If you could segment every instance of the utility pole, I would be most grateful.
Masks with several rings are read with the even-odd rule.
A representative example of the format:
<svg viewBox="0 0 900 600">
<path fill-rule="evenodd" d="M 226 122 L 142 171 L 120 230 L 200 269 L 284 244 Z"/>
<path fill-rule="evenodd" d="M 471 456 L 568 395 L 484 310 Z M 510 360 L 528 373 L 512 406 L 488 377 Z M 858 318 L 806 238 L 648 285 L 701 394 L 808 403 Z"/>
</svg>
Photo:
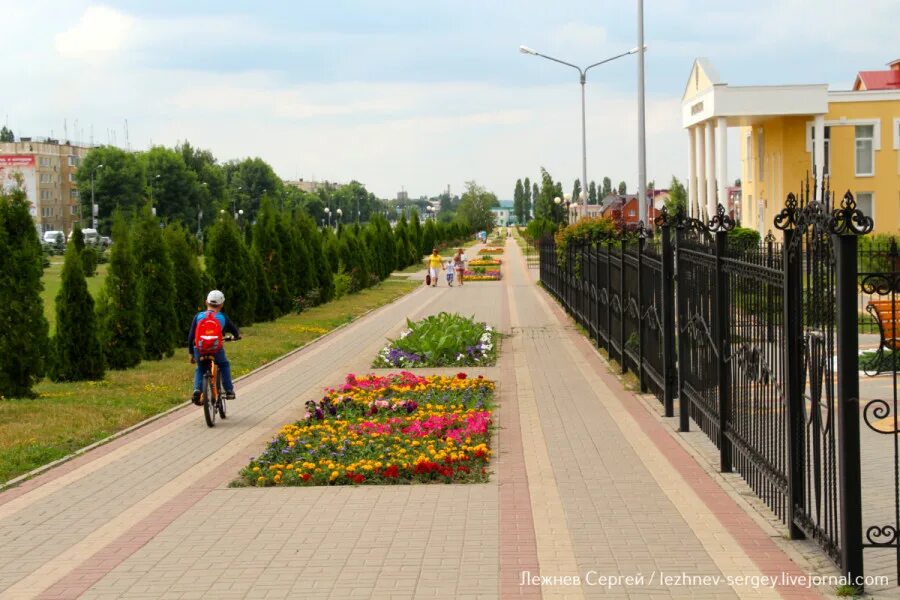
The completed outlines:
<svg viewBox="0 0 900 600">
<path fill-rule="evenodd" d="M 646 189 L 645 108 L 644 73 L 644 56 L 645 50 L 644 46 L 643 15 L 643 0 L 638 0 L 638 121 L 638 160 L 639 172 L 638 176 L 639 192 L 639 218 L 644 224 L 648 224 Z"/>
</svg>

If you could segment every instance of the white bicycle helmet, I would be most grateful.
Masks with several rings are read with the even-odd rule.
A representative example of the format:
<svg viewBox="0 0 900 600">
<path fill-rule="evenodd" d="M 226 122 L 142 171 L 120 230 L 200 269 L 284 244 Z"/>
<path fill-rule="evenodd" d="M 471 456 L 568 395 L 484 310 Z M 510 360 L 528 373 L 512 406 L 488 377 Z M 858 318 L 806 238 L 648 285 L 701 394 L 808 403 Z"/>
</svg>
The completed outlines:
<svg viewBox="0 0 900 600">
<path fill-rule="evenodd" d="M 214 306 L 220 306 L 224 304 L 225 299 L 224 295 L 221 291 L 217 290 L 213 290 L 209 292 L 206 300 L 207 304 Z"/>
</svg>

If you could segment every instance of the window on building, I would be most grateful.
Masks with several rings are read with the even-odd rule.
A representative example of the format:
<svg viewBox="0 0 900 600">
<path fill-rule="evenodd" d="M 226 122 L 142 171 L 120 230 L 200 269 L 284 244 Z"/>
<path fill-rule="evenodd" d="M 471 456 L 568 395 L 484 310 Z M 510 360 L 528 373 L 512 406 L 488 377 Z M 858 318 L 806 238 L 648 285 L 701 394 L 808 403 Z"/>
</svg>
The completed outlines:
<svg viewBox="0 0 900 600">
<path fill-rule="evenodd" d="M 73 215 L 77 215 L 78 213 L 78 207 L 73 205 L 74 206 L 70 206 L 70 214 Z"/>
<path fill-rule="evenodd" d="M 40 198 L 43 200 L 47 200 L 50 198 L 51 192 L 48 190 L 41 190 L 40 194 Z"/>
<path fill-rule="evenodd" d="M 50 165 L 50 158 L 48 157 L 39 157 L 39 165 L 45 167 L 51 166 Z"/>
<path fill-rule="evenodd" d="M 68 165 L 71 166 L 78 166 L 80 162 L 79 158 L 76 156 L 69 156 L 68 159 Z"/>
<path fill-rule="evenodd" d="M 869 176 L 874 175 L 874 125 L 855 125 L 856 152 L 856 176 Z"/>
<path fill-rule="evenodd" d="M 764 146 L 764 133 L 761 128 L 758 132 L 757 152 L 758 172 L 758 181 L 763 182 L 764 180 L 765 157 Z"/>
<path fill-rule="evenodd" d="M 52 217 L 53 215 L 53 211 L 52 207 L 43 207 L 42 210 L 42 217 L 47 218 Z"/>
<path fill-rule="evenodd" d="M 826 175 L 831 173 L 830 137 L 830 127 L 827 125 L 824 129 L 824 166 Z M 812 143 L 811 164 L 814 168 L 815 164 L 815 127 L 811 125 L 811 139 Z"/>
<path fill-rule="evenodd" d="M 70 192 L 70 198 L 76 199 L 79 197 L 78 190 L 76 189 L 71 189 Z"/>
<path fill-rule="evenodd" d="M 51 183 L 51 175 L 48 173 L 42 173 L 40 176 L 40 183 Z"/>
<path fill-rule="evenodd" d="M 629 216 L 632 217 L 636 216 L 636 211 L 634 208 L 630 208 L 632 209 L 629 209 Z"/>
<path fill-rule="evenodd" d="M 75 181 L 75 174 L 70 172 L 68 175 L 68 181 L 74 183 Z"/>
<path fill-rule="evenodd" d="M 874 218 L 874 194 L 871 192 L 857 192 L 855 198 L 858 209 L 867 216 Z"/>
</svg>

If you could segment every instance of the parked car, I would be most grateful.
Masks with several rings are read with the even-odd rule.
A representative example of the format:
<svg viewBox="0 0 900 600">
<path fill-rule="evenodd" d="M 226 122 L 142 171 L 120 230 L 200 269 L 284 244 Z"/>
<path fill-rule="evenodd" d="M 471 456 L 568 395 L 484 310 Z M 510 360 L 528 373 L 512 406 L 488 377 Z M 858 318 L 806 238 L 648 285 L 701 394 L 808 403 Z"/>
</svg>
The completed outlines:
<svg viewBox="0 0 900 600">
<path fill-rule="evenodd" d="M 95 229 L 90 228 L 86 228 L 82 230 L 84 238 L 85 245 L 98 245 L 100 241 L 100 237 L 98 231 Z M 69 234 L 68 238 L 68 242 L 72 241 L 73 232 Z"/>
<path fill-rule="evenodd" d="M 65 239 L 64 233 L 61 231 L 50 230 L 52 231 L 44 231 L 42 239 L 42 243 L 48 245 L 62 245 Z"/>
</svg>

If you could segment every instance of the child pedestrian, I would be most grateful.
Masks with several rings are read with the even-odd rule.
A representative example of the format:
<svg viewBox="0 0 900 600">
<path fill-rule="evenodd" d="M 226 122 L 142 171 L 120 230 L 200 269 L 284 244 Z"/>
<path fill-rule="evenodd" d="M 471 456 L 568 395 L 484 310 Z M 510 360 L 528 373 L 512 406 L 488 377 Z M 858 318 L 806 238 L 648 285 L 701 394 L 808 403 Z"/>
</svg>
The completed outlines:
<svg viewBox="0 0 900 600">
<path fill-rule="evenodd" d="M 454 278 L 454 265 L 452 261 L 448 261 L 446 269 L 446 278 L 449 286 L 452 287 Z"/>
</svg>

